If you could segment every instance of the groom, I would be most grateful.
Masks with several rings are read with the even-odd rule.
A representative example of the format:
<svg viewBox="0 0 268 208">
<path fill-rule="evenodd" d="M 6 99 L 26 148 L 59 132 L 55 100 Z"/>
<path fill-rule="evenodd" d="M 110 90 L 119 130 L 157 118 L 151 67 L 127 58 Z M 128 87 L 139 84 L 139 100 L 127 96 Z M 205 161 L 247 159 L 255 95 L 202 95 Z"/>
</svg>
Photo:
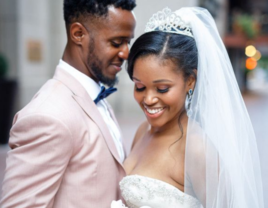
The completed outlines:
<svg viewBox="0 0 268 208">
<path fill-rule="evenodd" d="M 121 198 L 118 186 L 119 181 L 125 176 L 125 172 L 121 164 L 125 157 L 120 132 L 111 108 L 105 99 L 109 91 L 100 96 L 98 95 L 101 90 L 100 82 L 112 87 L 116 82 L 116 75 L 121 69 L 122 63 L 128 56 L 129 51 L 128 44 L 133 37 L 135 25 L 135 19 L 131 11 L 135 6 L 135 0 L 114 0 L 110 1 L 96 0 L 64 0 L 64 16 L 66 24 L 68 42 L 63 55 L 56 69 L 54 77 L 43 86 L 28 105 L 16 114 L 10 134 L 10 150 L 7 157 L 7 165 L 2 190 L 1 208 L 31 208 L 35 207 L 64 208 L 108 208 L 113 200 Z"/>
</svg>

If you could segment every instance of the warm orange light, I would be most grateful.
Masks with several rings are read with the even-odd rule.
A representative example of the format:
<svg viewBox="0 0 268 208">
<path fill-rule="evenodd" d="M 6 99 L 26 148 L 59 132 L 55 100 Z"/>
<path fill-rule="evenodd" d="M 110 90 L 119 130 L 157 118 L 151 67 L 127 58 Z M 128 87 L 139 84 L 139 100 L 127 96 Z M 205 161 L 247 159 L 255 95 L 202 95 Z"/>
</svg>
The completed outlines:
<svg viewBox="0 0 268 208">
<path fill-rule="evenodd" d="M 252 58 L 253 58 L 257 61 L 260 60 L 261 56 L 262 56 L 261 53 L 257 50 L 255 54 Z"/>
<path fill-rule="evenodd" d="M 256 49 L 253 45 L 248 45 L 250 46 L 247 46 L 245 50 L 245 54 L 249 57 L 253 57 L 256 53 L 257 50 Z"/>
<path fill-rule="evenodd" d="M 246 67 L 248 70 L 252 70 L 256 68 L 257 64 L 257 61 L 253 58 L 247 58 L 246 63 Z"/>
</svg>

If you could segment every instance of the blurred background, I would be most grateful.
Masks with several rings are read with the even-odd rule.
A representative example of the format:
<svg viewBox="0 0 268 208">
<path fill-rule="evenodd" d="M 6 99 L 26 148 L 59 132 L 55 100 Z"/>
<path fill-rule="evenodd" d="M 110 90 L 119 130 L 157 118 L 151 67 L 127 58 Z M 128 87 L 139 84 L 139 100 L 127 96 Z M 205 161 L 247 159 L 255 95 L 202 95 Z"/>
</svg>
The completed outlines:
<svg viewBox="0 0 268 208">
<path fill-rule="evenodd" d="M 6 154 L 9 149 L 7 144 L 9 131 L 14 114 L 28 103 L 42 85 L 53 76 L 55 68 L 61 58 L 66 42 L 65 28 L 63 18 L 63 0 L 0 0 L 0 181 L 2 180 L 5 163 Z M 137 0 L 137 5 L 135 12 L 137 23 L 135 38 L 142 34 L 146 23 L 153 13 L 167 6 L 174 10 L 188 6 L 201 6 L 207 8 L 214 17 L 221 36 L 228 51 L 238 83 L 245 101 L 256 134 L 260 155 L 264 187 L 264 193 L 268 194 L 268 169 L 267 163 L 268 153 L 268 0 L 167 0 L 163 1 L 157 0 Z M 120 80 L 118 92 L 109 97 L 109 101 L 113 107 L 119 121 L 128 151 L 138 125 L 146 119 L 133 98 L 133 85 L 124 69 L 119 76 Z M 268 207 L 268 198 L 264 204 Z"/>
</svg>

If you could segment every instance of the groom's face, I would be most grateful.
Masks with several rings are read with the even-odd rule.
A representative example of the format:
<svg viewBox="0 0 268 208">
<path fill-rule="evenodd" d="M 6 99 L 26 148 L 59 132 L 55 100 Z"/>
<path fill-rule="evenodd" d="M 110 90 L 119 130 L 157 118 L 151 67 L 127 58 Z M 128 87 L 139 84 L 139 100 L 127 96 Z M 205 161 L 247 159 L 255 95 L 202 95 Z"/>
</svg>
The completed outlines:
<svg viewBox="0 0 268 208">
<path fill-rule="evenodd" d="M 90 33 L 89 50 L 87 60 L 87 64 L 90 71 L 96 80 L 101 82 L 110 86 L 114 85 L 117 80 L 116 74 L 121 70 L 122 63 L 128 58 L 129 52 L 129 44 L 134 35 L 135 19 L 132 12 L 118 8 L 110 7 L 108 12 L 108 16 L 104 18 L 100 18 L 96 20 L 97 24 L 95 24 L 94 29 Z"/>
</svg>

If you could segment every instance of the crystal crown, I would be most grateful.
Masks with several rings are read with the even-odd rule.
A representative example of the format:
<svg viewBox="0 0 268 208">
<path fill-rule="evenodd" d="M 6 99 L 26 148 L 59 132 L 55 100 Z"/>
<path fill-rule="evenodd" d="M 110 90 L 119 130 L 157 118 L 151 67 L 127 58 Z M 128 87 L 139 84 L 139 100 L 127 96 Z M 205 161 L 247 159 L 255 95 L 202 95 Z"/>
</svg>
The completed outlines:
<svg viewBox="0 0 268 208">
<path fill-rule="evenodd" d="M 179 15 L 173 12 L 167 7 L 160 11 L 159 11 L 152 16 L 146 26 L 145 31 L 146 32 L 156 31 L 160 31 L 185 35 L 189 36 L 193 38 L 194 38 L 192 31 L 189 25 L 185 23 Z"/>
</svg>

